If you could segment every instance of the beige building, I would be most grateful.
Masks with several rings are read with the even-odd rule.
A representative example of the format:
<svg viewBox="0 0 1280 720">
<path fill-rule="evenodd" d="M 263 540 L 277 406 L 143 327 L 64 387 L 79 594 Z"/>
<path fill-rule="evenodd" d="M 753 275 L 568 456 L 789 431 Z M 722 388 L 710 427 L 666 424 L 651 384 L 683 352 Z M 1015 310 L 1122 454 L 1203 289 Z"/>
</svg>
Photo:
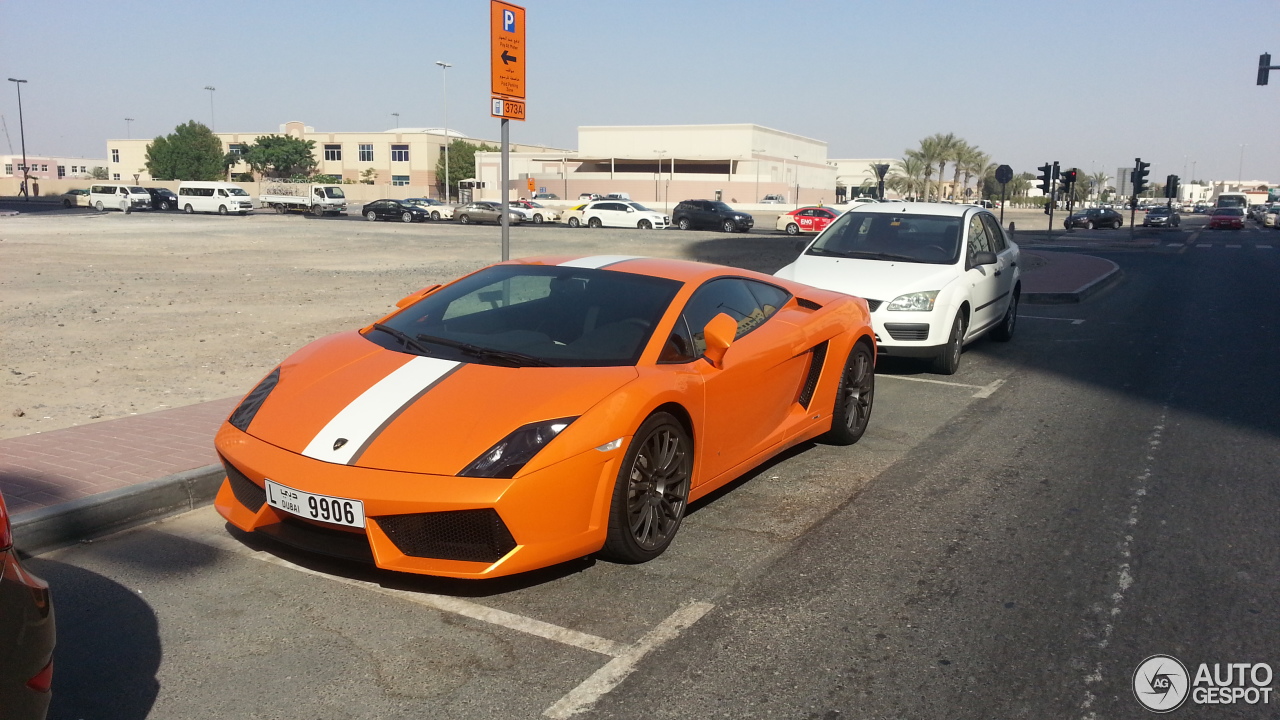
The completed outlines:
<svg viewBox="0 0 1280 720">
<path fill-rule="evenodd" d="M 530 180 L 536 192 L 553 193 L 564 199 L 576 199 L 581 193 L 626 193 L 634 200 L 668 207 L 685 198 L 719 198 L 728 202 L 755 203 L 767 195 L 781 195 L 790 203 L 834 202 L 837 168 L 828 160 L 826 142 L 752 124 L 719 124 L 715 125 L 587 126 L 578 128 L 578 152 L 513 152 L 508 180 L 515 196 L 529 196 Z M 477 196 L 497 200 L 500 193 L 500 153 L 476 153 L 476 177 L 486 184 Z"/>
<path fill-rule="evenodd" d="M 866 158 L 864 159 L 836 159 L 829 161 L 836 166 L 836 184 L 845 187 L 849 198 L 857 197 L 862 194 L 871 195 L 869 190 L 863 192 L 864 189 L 874 189 L 877 185 L 878 179 L 872 166 L 879 164 L 889 165 L 891 169 L 900 161 L 894 158 Z M 896 193 L 886 188 L 886 195 L 897 197 Z"/>
<path fill-rule="evenodd" d="M 369 169 L 377 173 L 373 184 L 411 187 L 415 190 L 406 194 L 438 195 L 435 169 L 445 143 L 445 131 L 438 128 L 400 128 L 379 132 L 319 132 L 301 122 L 282 123 L 277 132 L 216 133 L 227 152 L 238 153 L 261 137 L 270 134 L 280 134 L 314 142 L 317 172 L 333 175 L 354 182 L 361 181 Z M 153 180 L 146 170 L 146 151 L 151 139 L 117 140 L 107 141 L 109 175 L 113 179 L 147 182 Z M 473 139 L 451 129 L 447 137 L 477 144 L 500 145 L 500 141 Z M 514 151 L 548 151 L 546 146 L 512 144 Z M 249 173 L 247 165 L 239 164 L 231 168 L 232 173 Z"/>
</svg>

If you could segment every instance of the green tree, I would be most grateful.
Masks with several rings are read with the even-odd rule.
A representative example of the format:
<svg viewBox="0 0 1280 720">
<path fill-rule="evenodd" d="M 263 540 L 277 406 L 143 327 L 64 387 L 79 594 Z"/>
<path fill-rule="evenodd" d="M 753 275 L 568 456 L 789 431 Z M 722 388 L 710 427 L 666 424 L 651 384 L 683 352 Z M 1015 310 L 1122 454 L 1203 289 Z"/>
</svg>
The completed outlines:
<svg viewBox="0 0 1280 720">
<path fill-rule="evenodd" d="M 164 137 L 157 137 L 148 145 L 146 153 L 146 170 L 155 180 L 222 180 L 226 175 L 227 169 L 233 164 L 230 156 L 223 152 L 221 141 L 204 125 L 193 120 L 176 127 L 174 132 Z"/>
<path fill-rule="evenodd" d="M 108 171 L 106 167 L 98 166 L 92 167 L 91 176 L 94 179 L 104 180 L 108 179 Z"/>
<path fill-rule="evenodd" d="M 317 166 L 314 141 L 301 139 L 289 136 L 272 134 L 256 138 L 255 142 L 247 146 L 243 154 L 243 160 L 254 171 L 265 177 L 287 178 L 297 176 L 310 176 Z"/>
<path fill-rule="evenodd" d="M 886 185 L 905 196 L 918 198 L 923 186 L 923 180 L 927 169 L 931 169 L 931 165 L 927 165 L 920 159 L 909 152 L 892 167 L 886 179 Z"/>
<path fill-rule="evenodd" d="M 476 173 L 474 156 L 476 152 L 493 152 L 500 149 L 486 144 L 474 145 L 465 140 L 455 138 L 450 141 L 449 145 L 447 178 L 449 183 L 449 196 L 458 197 L 458 184 L 460 180 L 474 177 Z M 445 155 L 441 153 L 435 169 L 438 190 L 441 195 L 445 195 L 444 182 L 446 176 L 445 169 Z"/>
<path fill-rule="evenodd" d="M 378 171 L 374 168 L 366 168 L 361 174 L 361 182 L 364 184 L 374 184 L 379 175 Z"/>
</svg>

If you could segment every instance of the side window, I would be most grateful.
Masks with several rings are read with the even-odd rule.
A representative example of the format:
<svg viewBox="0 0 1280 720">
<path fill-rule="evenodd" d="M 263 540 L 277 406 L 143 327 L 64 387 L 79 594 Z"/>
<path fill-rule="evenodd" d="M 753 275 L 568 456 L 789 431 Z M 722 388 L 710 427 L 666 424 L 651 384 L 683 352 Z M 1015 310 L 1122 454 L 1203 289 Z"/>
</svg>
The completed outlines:
<svg viewBox="0 0 1280 720">
<path fill-rule="evenodd" d="M 672 332 L 661 350 L 658 360 L 659 364 L 675 364 L 691 362 L 697 359 L 699 353 L 695 352 L 695 348 L 693 340 L 684 316 L 682 314 L 677 320 Z"/>
<path fill-rule="evenodd" d="M 968 250 L 970 259 L 978 252 L 988 252 L 992 251 L 991 245 L 984 226 L 979 217 L 976 215 L 971 217 L 969 224 L 968 237 Z"/>
<path fill-rule="evenodd" d="M 767 319 L 777 312 L 791 297 L 790 293 L 776 286 L 758 281 L 748 280 L 744 281 L 753 295 L 762 311 L 763 318 Z"/>
<path fill-rule="evenodd" d="M 998 254 L 1007 249 L 1007 245 L 1005 241 L 1004 235 L 995 217 L 988 214 L 982 214 L 981 217 L 987 229 L 990 242 L 992 247 L 992 251 Z"/>
<path fill-rule="evenodd" d="M 735 338 L 741 337 L 764 321 L 765 317 L 755 298 L 743 280 L 735 278 L 721 278 L 709 282 L 697 290 L 689 300 L 682 315 L 690 330 L 696 356 L 701 356 L 706 348 L 703 331 L 707 323 L 718 314 L 725 313 L 732 317 L 739 326 Z"/>
<path fill-rule="evenodd" d="M 220 197 L 226 197 L 228 196 L 226 190 L 222 189 L 218 189 L 216 194 Z"/>
</svg>

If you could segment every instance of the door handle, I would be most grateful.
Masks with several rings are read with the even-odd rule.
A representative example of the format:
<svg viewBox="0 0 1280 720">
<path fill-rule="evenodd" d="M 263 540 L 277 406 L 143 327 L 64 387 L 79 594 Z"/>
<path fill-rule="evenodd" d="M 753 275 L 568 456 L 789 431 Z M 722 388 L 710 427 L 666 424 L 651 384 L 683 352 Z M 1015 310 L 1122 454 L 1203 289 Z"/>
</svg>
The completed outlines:
<svg viewBox="0 0 1280 720">
<path fill-rule="evenodd" d="M 1000 276 L 1002 271 L 998 269 L 992 275 L 997 277 Z"/>
</svg>

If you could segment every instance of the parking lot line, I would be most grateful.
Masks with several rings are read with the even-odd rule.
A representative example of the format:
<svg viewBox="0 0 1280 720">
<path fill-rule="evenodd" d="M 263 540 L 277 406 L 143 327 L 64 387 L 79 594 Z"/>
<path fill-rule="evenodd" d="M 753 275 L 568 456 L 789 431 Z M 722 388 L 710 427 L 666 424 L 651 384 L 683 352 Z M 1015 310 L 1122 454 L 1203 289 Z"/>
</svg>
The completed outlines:
<svg viewBox="0 0 1280 720">
<path fill-rule="evenodd" d="M 634 649 L 616 641 L 577 631 L 454 597 L 389 588 L 370 582 L 321 572 L 300 566 L 266 552 L 252 550 L 228 535 L 193 532 L 184 532 L 162 524 L 149 527 L 160 532 L 221 550 L 230 552 L 303 573 L 405 600 L 441 611 L 462 616 L 615 658 L 621 657 Z"/>
<path fill-rule="evenodd" d="M 1256 247 L 1258 249 L 1272 249 L 1272 245 L 1266 244 L 1257 244 Z"/>
<path fill-rule="evenodd" d="M 1212 247 L 1212 244 L 1208 243 L 1200 243 L 1202 244 L 1197 244 L 1196 247 L 1201 248 L 1208 248 Z"/>
<path fill-rule="evenodd" d="M 1022 319 L 1053 320 L 1054 321 L 1067 321 L 1074 325 L 1080 325 L 1087 321 L 1083 319 L 1064 318 L 1024 315 L 1020 313 L 1018 317 Z"/>
<path fill-rule="evenodd" d="M 936 380 L 930 379 L 896 375 L 879 374 L 876 378 L 890 378 L 894 379 L 972 389 L 978 391 L 972 396 L 975 398 L 985 398 L 989 397 L 1004 383 L 1004 379 L 999 379 L 984 386 Z"/>
<path fill-rule="evenodd" d="M 543 712 L 545 717 L 561 720 L 582 712 L 586 710 L 630 675 L 636 665 L 646 654 L 678 636 L 684 630 L 691 626 L 715 606 L 705 602 L 692 602 L 678 609 L 623 653 L 609 662 Z"/>
</svg>

